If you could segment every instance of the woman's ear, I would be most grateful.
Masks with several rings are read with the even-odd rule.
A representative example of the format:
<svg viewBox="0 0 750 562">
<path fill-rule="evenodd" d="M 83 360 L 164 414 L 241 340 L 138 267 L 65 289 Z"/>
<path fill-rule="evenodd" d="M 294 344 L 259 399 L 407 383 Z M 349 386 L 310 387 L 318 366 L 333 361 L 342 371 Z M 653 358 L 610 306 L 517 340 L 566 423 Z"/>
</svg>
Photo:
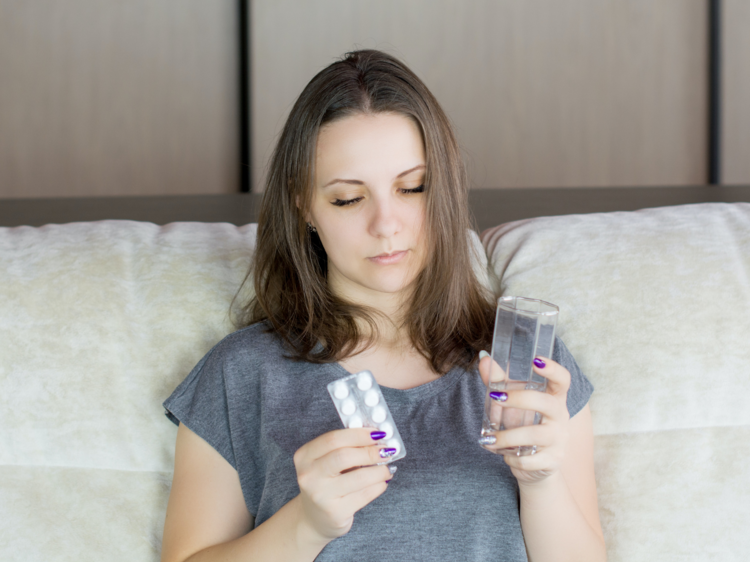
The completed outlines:
<svg viewBox="0 0 750 562">
<path fill-rule="evenodd" d="M 302 208 L 299 195 L 298 194 L 295 198 L 295 203 L 297 208 L 301 210 Z M 310 224 L 310 218 L 309 213 L 305 213 L 303 217 L 306 223 Z"/>
<path fill-rule="evenodd" d="M 315 228 L 315 224 L 312 224 L 312 219 L 311 215 L 309 211 L 308 211 L 304 213 L 303 214 L 303 218 L 306 223 L 307 223 L 308 227 L 312 227 Z M 297 196 L 295 200 L 295 203 L 298 209 L 302 209 L 299 196 Z"/>
</svg>

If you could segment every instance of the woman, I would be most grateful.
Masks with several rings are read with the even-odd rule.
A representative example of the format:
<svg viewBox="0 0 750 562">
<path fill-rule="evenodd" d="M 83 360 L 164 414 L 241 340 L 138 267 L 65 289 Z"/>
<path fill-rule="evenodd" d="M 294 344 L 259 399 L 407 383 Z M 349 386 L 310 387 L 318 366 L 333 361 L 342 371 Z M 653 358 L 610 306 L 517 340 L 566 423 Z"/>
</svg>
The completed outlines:
<svg viewBox="0 0 750 562">
<path fill-rule="evenodd" d="M 468 229 L 467 186 L 458 146 L 444 112 L 420 80 L 398 60 L 377 51 L 358 51 L 324 69 L 309 83 L 291 111 L 272 159 L 260 217 L 253 274 L 256 296 L 243 310 L 242 328 L 212 348 L 164 405 L 178 426 L 174 478 L 165 524 L 162 561 L 252 560 L 492 560 L 601 560 L 605 557 L 594 483 L 591 422 L 587 402 L 592 389 L 559 339 L 553 355 L 535 369 L 549 379 L 548 392 L 509 391 L 504 405 L 539 411 L 545 416 L 541 425 L 504 431 L 478 445 L 489 358 L 477 362 L 479 352 L 491 344 L 495 301 L 474 277 L 466 234 Z M 343 429 L 326 389 L 328 382 L 367 368 L 380 384 L 408 453 L 397 466 L 379 465 L 389 452 L 373 428 Z M 537 445 L 534 457 L 498 456 L 492 452 L 512 445 Z"/>
</svg>

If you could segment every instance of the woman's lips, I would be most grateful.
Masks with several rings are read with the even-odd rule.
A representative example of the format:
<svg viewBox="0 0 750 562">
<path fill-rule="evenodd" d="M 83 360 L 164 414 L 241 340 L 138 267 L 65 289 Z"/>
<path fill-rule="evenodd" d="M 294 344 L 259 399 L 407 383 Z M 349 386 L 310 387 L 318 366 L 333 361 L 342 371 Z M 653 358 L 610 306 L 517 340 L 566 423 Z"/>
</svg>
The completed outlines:
<svg viewBox="0 0 750 562">
<path fill-rule="evenodd" d="M 403 251 L 395 252 L 389 255 L 383 255 L 367 258 L 373 262 L 382 265 L 388 265 L 397 263 L 403 259 L 408 251 Z"/>
</svg>

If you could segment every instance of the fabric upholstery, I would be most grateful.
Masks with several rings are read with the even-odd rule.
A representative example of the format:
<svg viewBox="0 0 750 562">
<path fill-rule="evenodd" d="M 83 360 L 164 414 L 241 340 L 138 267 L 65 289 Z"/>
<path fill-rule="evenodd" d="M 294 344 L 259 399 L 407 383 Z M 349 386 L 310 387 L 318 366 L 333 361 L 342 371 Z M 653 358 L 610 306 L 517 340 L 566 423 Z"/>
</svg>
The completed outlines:
<svg viewBox="0 0 750 562">
<path fill-rule="evenodd" d="M 255 241 L 255 224 L 239 228 L 228 224 L 176 223 L 164 226 L 126 220 L 0 229 L 0 441 L 0 559 L 31 561 L 130 560 L 157 561 L 171 476 L 176 428 L 164 415 L 161 403 L 212 345 L 232 329 L 228 316 L 229 303 L 244 278 Z"/>
<path fill-rule="evenodd" d="M 255 244 L 257 225 L 175 223 L 164 226 L 132 221 L 103 221 L 0 229 L 0 447 L 0 560 L 158 560 L 174 455 L 175 427 L 166 419 L 161 404 L 200 359 L 219 340 L 234 329 L 228 315 L 230 303 L 246 275 Z M 471 231 L 469 241 L 475 258 L 473 266 L 480 278 L 487 284 L 487 258 L 477 234 Z M 250 298 L 253 289 L 246 284 L 241 298 Z"/>
<path fill-rule="evenodd" d="M 228 317 L 229 304 L 245 276 L 255 243 L 256 225 L 177 223 L 164 226 L 128 221 L 97 222 L 0 229 L 0 559 L 25 561 L 158 560 L 173 460 L 175 429 L 162 413 L 161 403 L 214 343 L 233 329 Z M 596 464 L 601 514 L 611 562 L 665 560 L 741 560 L 750 546 L 743 524 L 750 519 L 749 412 L 743 405 L 750 390 L 748 333 L 750 326 L 750 208 L 749 204 L 704 204 L 632 212 L 540 218 L 502 225 L 483 234 L 484 250 L 475 233 L 471 237 L 477 274 L 499 293 L 542 298 L 561 305 L 560 334 L 597 389 L 591 400 L 596 438 Z"/>
<path fill-rule="evenodd" d="M 644 560 L 744 560 L 750 541 L 741 526 L 750 519 L 750 472 L 747 468 L 750 410 L 745 406 L 750 390 L 750 314 L 750 204 L 710 203 L 624 212 L 539 218 L 505 224 L 483 232 L 482 238 L 489 255 L 492 281 L 498 294 L 539 298 L 560 305 L 559 332 L 596 389 L 590 402 L 596 438 L 597 479 L 610 562 Z"/>
</svg>

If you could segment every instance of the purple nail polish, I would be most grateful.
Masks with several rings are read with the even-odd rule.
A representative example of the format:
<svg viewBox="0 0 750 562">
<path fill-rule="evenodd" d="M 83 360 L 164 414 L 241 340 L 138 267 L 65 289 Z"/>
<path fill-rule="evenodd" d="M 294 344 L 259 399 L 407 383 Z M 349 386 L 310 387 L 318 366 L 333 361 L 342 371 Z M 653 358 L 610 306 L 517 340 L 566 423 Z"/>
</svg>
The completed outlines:
<svg viewBox="0 0 750 562">
<path fill-rule="evenodd" d="M 533 361 L 534 365 L 539 368 L 543 368 L 547 365 L 546 364 L 542 359 L 536 358 Z"/>
<path fill-rule="evenodd" d="M 507 399 L 507 393 L 503 392 L 496 392 L 494 391 L 489 393 L 489 395 L 492 399 L 497 400 L 501 402 L 505 402 Z"/>
<path fill-rule="evenodd" d="M 386 432 L 382 431 L 372 431 L 370 435 L 373 440 L 380 440 L 385 438 L 386 436 Z"/>
<path fill-rule="evenodd" d="M 379 451 L 380 458 L 387 458 L 391 457 L 395 455 L 397 451 L 397 449 L 393 448 L 384 448 Z"/>
</svg>

